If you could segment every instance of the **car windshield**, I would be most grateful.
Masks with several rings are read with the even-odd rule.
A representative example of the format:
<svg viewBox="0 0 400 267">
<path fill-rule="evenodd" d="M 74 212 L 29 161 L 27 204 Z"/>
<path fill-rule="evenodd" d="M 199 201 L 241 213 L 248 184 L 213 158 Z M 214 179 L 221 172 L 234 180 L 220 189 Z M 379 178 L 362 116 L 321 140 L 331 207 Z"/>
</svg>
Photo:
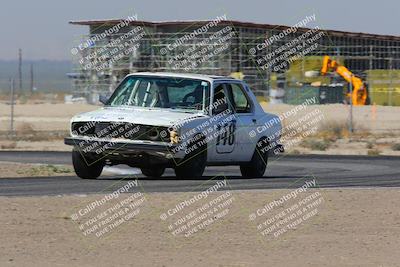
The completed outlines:
<svg viewBox="0 0 400 267">
<path fill-rule="evenodd" d="M 197 111 L 206 109 L 209 97 L 209 82 L 201 80 L 170 77 L 159 77 L 137 76 L 129 76 L 120 84 L 108 101 L 107 106 L 126 106 L 149 107 L 162 108 L 181 109 Z"/>
</svg>

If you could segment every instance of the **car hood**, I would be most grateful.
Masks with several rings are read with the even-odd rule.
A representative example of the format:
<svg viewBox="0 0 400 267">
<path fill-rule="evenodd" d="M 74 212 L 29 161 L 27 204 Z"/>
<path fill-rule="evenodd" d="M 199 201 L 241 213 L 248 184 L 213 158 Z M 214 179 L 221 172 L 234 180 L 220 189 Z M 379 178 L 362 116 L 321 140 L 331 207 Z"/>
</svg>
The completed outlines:
<svg viewBox="0 0 400 267">
<path fill-rule="evenodd" d="M 128 122 L 136 124 L 160 126 L 170 126 L 175 124 L 180 123 L 185 120 L 190 120 L 199 117 L 205 117 L 204 113 L 200 113 L 186 112 L 181 110 L 167 109 L 154 109 L 150 108 L 130 107 L 105 107 L 94 111 L 83 113 L 77 115 L 72 118 L 72 122 L 85 121 L 92 121 L 107 122 L 111 121 L 122 122 Z"/>
</svg>

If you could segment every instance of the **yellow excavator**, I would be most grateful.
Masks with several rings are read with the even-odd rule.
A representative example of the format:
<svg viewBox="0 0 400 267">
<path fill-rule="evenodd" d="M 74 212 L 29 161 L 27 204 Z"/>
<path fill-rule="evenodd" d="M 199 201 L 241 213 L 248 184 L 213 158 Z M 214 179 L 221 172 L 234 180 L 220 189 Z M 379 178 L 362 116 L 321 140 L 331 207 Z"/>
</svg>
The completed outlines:
<svg viewBox="0 0 400 267">
<path fill-rule="evenodd" d="M 333 71 L 345 79 L 347 82 L 352 84 L 352 95 L 349 93 L 347 93 L 347 97 L 352 99 L 352 104 L 358 106 L 367 104 L 367 98 L 368 98 L 366 85 L 364 83 L 360 78 L 355 76 L 351 71 L 344 66 L 340 65 L 337 61 L 333 60 L 328 56 L 323 56 L 323 64 L 320 73 L 325 76 L 328 72 Z"/>
</svg>

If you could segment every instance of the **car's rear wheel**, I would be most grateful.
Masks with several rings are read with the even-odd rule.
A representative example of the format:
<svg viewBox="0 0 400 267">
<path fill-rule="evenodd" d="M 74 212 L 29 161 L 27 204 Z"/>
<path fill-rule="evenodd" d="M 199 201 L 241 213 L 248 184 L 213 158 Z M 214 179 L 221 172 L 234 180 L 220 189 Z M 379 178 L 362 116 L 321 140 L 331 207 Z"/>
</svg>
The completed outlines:
<svg viewBox="0 0 400 267">
<path fill-rule="evenodd" d="M 162 176 L 165 170 L 165 168 L 163 167 L 154 167 L 150 169 L 148 168 L 141 168 L 142 173 L 146 176 L 149 177 L 153 177 L 158 178 Z"/>
<path fill-rule="evenodd" d="M 206 166 L 207 158 L 207 148 L 206 144 L 202 140 L 204 139 L 200 139 L 194 143 L 196 144 L 191 143 L 188 147 L 192 147 L 191 152 L 186 155 L 182 162 L 178 164 L 175 168 L 175 173 L 178 178 L 200 178 L 203 174 Z"/>
<path fill-rule="evenodd" d="M 82 155 L 80 151 L 74 150 L 72 152 L 72 160 L 74 169 L 77 176 L 83 179 L 94 179 L 98 178 L 101 174 L 104 166 L 104 162 L 100 160 L 96 162 L 92 159 L 88 157 L 88 158 L 85 162 L 85 158 Z"/>
<path fill-rule="evenodd" d="M 240 165 L 240 170 L 243 177 L 255 178 L 258 177 L 263 177 L 264 174 L 266 170 L 268 161 L 268 151 L 264 149 L 263 148 L 267 147 L 268 143 L 263 140 L 260 140 L 257 144 L 250 162 L 246 163 L 247 164 Z"/>
</svg>

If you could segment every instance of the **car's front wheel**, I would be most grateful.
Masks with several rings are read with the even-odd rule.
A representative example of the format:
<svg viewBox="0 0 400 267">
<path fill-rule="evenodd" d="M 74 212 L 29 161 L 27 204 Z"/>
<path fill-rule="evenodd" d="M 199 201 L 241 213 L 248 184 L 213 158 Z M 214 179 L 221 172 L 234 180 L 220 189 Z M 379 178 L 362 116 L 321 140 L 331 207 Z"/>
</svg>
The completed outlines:
<svg viewBox="0 0 400 267">
<path fill-rule="evenodd" d="M 85 159 L 80 152 L 81 151 L 73 150 L 72 153 L 72 160 L 74 169 L 77 176 L 83 179 L 95 179 L 99 177 L 101 175 L 104 165 L 103 161 L 100 160 L 96 162 L 93 162 L 93 160 L 88 158 L 89 159 L 85 161 Z"/>
<path fill-rule="evenodd" d="M 248 177 L 252 178 L 263 177 L 264 174 L 266 170 L 268 159 L 268 151 L 262 148 L 266 148 L 267 143 L 262 140 L 260 140 L 257 144 L 250 162 L 246 163 L 247 164 L 240 165 L 240 170 L 243 177 Z"/>
<path fill-rule="evenodd" d="M 189 147 L 191 152 L 186 155 L 182 162 L 178 164 L 175 168 L 175 173 L 178 178 L 200 178 L 203 174 L 206 166 L 207 160 L 207 147 L 202 138 L 194 143 L 190 143 Z"/>
<path fill-rule="evenodd" d="M 149 177 L 153 177 L 158 178 L 162 176 L 165 170 L 165 168 L 163 167 L 154 167 L 152 168 L 141 168 L 142 173 L 146 176 Z"/>
</svg>

